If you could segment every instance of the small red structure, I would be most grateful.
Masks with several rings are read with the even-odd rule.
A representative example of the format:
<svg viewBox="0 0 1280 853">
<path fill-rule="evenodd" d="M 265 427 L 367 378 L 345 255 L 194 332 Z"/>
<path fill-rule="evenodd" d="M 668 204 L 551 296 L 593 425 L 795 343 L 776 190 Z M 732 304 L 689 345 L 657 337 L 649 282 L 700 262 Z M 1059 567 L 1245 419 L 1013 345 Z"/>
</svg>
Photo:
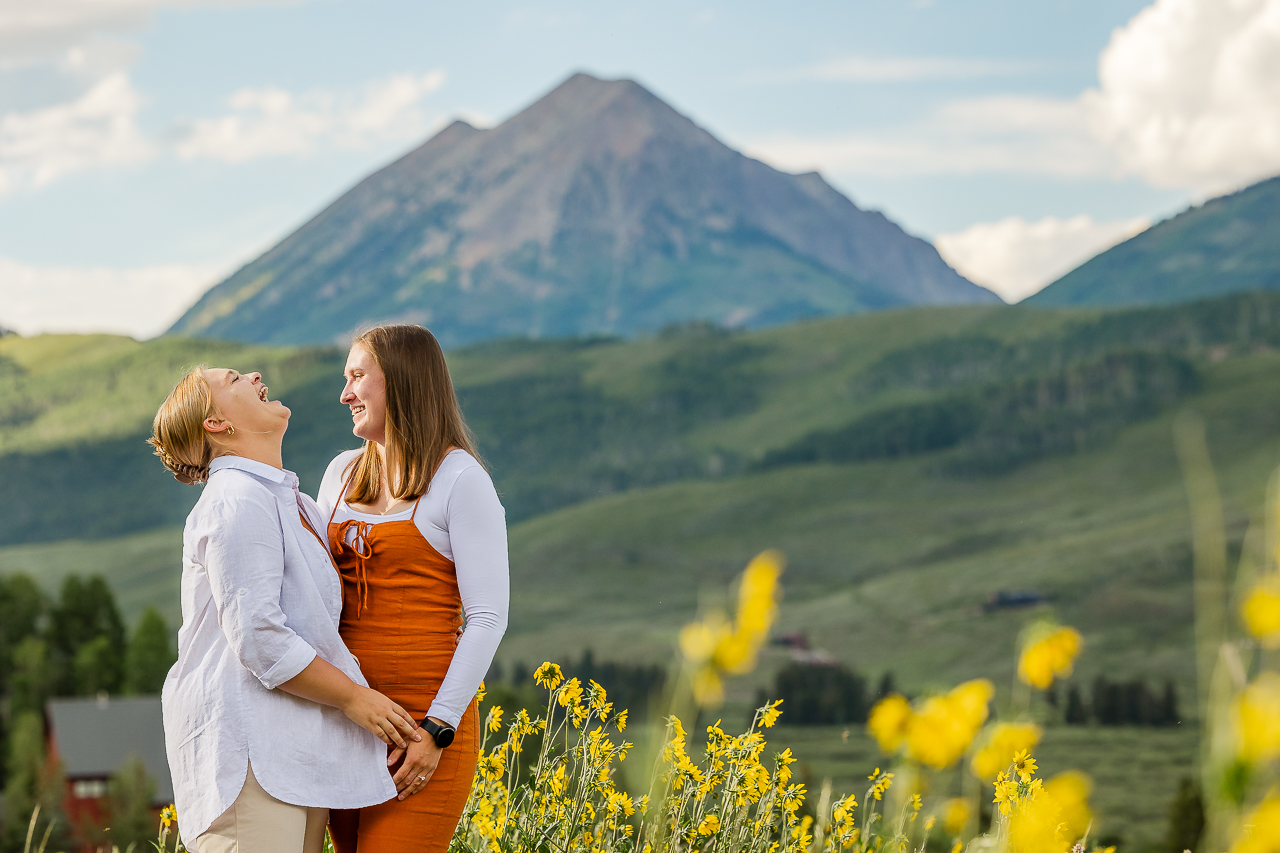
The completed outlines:
<svg viewBox="0 0 1280 853">
<path fill-rule="evenodd" d="M 109 697 L 104 693 L 97 697 L 52 699 L 46 705 L 48 741 L 47 746 L 50 762 L 61 762 L 67 779 L 62 809 L 76 832 L 85 827 L 105 827 L 110 819 L 109 780 L 131 757 L 139 757 L 156 787 L 152 806 L 158 818 L 160 809 L 172 802 L 173 788 L 166 757 L 160 696 Z M 92 853 L 97 848 L 90 840 L 81 838 L 81 853 Z"/>
</svg>

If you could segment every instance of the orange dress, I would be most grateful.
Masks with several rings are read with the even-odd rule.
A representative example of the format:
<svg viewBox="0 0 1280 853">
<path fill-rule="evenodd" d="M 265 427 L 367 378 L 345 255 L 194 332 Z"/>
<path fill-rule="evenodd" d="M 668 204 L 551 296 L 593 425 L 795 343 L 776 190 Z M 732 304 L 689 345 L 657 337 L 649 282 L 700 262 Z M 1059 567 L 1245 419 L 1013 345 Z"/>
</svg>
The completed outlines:
<svg viewBox="0 0 1280 853">
<path fill-rule="evenodd" d="M 353 519 L 338 523 L 333 520 L 347 487 L 343 486 L 327 529 L 329 544 L 342 578 L 344 595 L 339 632 L 372 687 L 394 700 L 418 720 L 425 716 L 446 674 L 456 646 L 456 632 L 461 622 L 461 601 L 454 564 L 432 547 L 415 524 L 417 502 L 409 519 L 372 523 Z M 445 853 L 471 790 L 479 754 L 479 719 L 474 698 L 462 717 L 454 743 L 443 751 L 439 764 L 425 788 L 402 801 L 396 799 L 357 810 L 331 810 L 330 830 L 337 853 Z"/>
</svg>

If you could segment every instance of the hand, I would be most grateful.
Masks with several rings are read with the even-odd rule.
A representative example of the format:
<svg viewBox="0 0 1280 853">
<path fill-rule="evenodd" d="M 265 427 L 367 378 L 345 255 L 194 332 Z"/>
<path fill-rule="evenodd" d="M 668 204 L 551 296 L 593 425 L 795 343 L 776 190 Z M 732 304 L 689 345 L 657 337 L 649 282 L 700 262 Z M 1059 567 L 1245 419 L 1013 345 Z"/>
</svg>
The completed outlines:
<svg viewBox="0 0 1280 853">
<path fill-rule="evenodd" d="M 437 746 L 432 738 L 428 737 L 418 742 L 411 742 L 404 750 L 394 749 L 388 757 L 389 766 L 394 765 L 397 759 L 403 754 L 403 761 L 392 777 L 398 792 L 398 800 L 402 800 L 422 790 L 431 779 L 442 755 L 443 750 Z"/>
<path fill-rule="evenodd" d="M 356 686 L 347 702 L 340 709 L 354 722 L 374 734 L 386 744 L 402 749 L 410 742 L 422 741 L 423 737 L 415 722 L 403 708 L 376 690 Z"/>
</svg>

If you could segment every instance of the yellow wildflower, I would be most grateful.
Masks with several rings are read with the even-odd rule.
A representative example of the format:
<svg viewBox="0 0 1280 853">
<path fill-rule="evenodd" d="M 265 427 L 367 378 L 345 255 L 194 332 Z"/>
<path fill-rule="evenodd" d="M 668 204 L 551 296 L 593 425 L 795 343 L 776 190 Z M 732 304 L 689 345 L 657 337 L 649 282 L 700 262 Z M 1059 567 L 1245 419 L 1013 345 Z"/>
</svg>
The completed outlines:
<svg viewBox="0 0 1280 853">
<path fill-rule="evenodd" d="M 1259 675 L 1257 679 L 1243 690 L 1234 703 L 1234 715 L 1240 756 L 1247 761 L 1253 763 L 1280 757 L 1280 674 L 1268 671 Z"/>
<path fill-rule="evenodd" d="M 615 716 L 614 723 L 617 730 L 621 731 L 625 730 L 628 722 L 628 710 L 625 709 Z"/>
<path fill-rule="evenodd" d="M 579 679 L 575 677 L 566 682 L 560 689 L 557 698 L 558 703 L 562 706 L 567 708 L 571 707 L 576 708 L 580 703 L 583 694 L 583 690 Z"/>
<path fill-rule="evenodd" d="M 911 707 L 906 698 L 898 694 L 892 694 L 879 701 L 872 709 L 868 718 L 867 727 L 885 754 L 892 754 L 896 752 L 906 736 L 908 724 L 911 714 Z"/>
<path fill-rule="evenodd" d="M 1024 749 L 1017 753 L 1013 759 L 1013 765 L 1016 773 L 1022 783 L 1029 783 L 1034 776 L 1037 769 L 1037 764 L 1034 758 L 1029 755 L 1028 751 Z"/>
<path fill-rule="evenodd" d="M 166 829 L 170 828 L 176 820 L 176 807 L 172 804 L 162 809 L 160 818 L 163 826 Z"/>
<path fill-rule="evenodd" d="M 1241 607 L 1241 618 L 1250 633 L 1257 638 L 1262 645 L 1268 648 L 1280 647 L 1280 576 L 1273 575 L 1254 588 L 1246 598 Z"/>
<path fill-rule="evenodd" d="M 997 773 L 1011 764 L 1019 751 L 1033 749 L 1038 743 L 1042 735 L 1041 727 L 1031 723 L 1010 724 L 1002 723 L 992 726 L 983 745 L 974 756 L 971 763 L 971 768 L 975 776 L 984 781 L 991 781 L 996 777 Z"/>
<path fill-rule="evenodd" d="M 1056 678 L 1063 678 L 1071 674 L 1075 658 L 1079 653 L 1082 642 L 1081 636 L 1075 629 L 1067 627 L 1056 627 L 1046 623 L 1040 623 L 1029 631 L 1018 665 L 1018 676 L 1025 683 L 1042 690 L 1047 690 Z"/>
<path fill-rule="evenodd" d="M 780 786 L 786 784 L 793 775 L 789 765 L 797 761 L 788 747 L 776 756 L 775 761 L 777 768 L 777 774 Z"/>
<path fill-rule="evenodd" d="M 774 725 L 781 714 L 779 708 L 783 700 L 777 700 L 761 709 L 760 725 L 765 728 L 770 728 Z"/>
<path fill-rule="evenodd" d="M 964 798 L 952 798 L 945 803 L 944 810 L 944 827 L 949 835 L 958 836 L 962 832 L 969 822 L 971 810 L 968 800 Z"/>
<path fill-rule="evenodd" d="M 995 781 L 995 795 L 993 802 L 1003 815 L 1009 815 L 1013 805 L 1017 802 L 1018 796 L 1017 783 L 1007 778 L 1005 771 L 999 772 Z"/>
<path fill-rule="evenodd" d="M 880 769 L 876 768 L 875 772 L 869 778 L 873 780 L 873 784 L 869 792 L 869 796 L 878 801 L 883 799 L 883 796 L 891 786 L 895 774 L 891 773 L 885 773 L 881 774 Z"/>
<path fill-rule="evenodd" d="M 754 558 L 744 571 L 739 587 L 738 605 L 735 622 L 731 624 L 723 613 L 711 612 L 704 619 L 685 626 L 678 638 L 683 656 L 691 666 L 691 680 L 695 700 L 702 706 L 715 706 L 723 701 L 722 674 L 742 674 L 754 668 L 759 648 L 763 645 L 776 614 L 777 580 L 783 569 L 783 559 L 778 551 L 766 551 Z"/>
<path fill-rule="evenodd" d="M 718 816 L 714 814 L 710 814 L 703 819 L 697 829 L 698 835 L 710 835 L 719 831 L 720 827 L 720 822 Z"/>
<path fill-rule="evenodd" d="M 927 698 L 921 707 L 912 711 L 907 722 L 907 750 L 910 757 L 935 769 L 943 769 L 955 763 L 966 751 L 979 731 L 988 713 L 988 703 L 994 692 L 993 686 L 985 678 L 961 684 L 943 696 Z"/>
<path fill-rule="evenodd" d="M 488 732 L 495 733 L 501 729 L 503 712 L 501 707 L 496 706 L 491 708 L 488 715 L 487 724 Z"/>
<path fill-rule="evenodd" d="M 534 677 L 535 683 L 544 688 L 550 690 L 554 690 L 563 680 L 563 675 L 560 668 L 557 664 L 550 662 L 544 662 L 535 672 Z"/>
<path fill-rule="evenodd" d="M 1085 775 L 1072 771 L 1058 776 L 1048 782 L 1013 815 L 1009 830 L 1010 850 L 1014 853 L 1045 853 L 1049 851 L 1064 851 L 1080 839 L 1089 828 L 1092 818 L 1087 804 L 1091 783 Z"/>
<path fill-rule="evenodd" d="M 1231 846 L 1230 853 L 1272 853 L 1280 849 L 1280 791 L 1272 790 L 1264 800 L 1243 820 L 1243 825 L 1251 828 Z"/>
</svg>

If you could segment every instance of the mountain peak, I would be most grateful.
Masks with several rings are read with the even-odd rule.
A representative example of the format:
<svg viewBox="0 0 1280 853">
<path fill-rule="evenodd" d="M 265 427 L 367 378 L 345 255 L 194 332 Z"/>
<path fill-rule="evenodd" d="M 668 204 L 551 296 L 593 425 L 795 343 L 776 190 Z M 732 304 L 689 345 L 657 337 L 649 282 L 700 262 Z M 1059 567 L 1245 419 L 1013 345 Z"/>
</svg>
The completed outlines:
<svg viewBox="0 0 1280 853">
<path fill-rule="evenodd" d="M 950 270 L 929 244 L 905 234 L 880 214 L 861 210 L 816 174 L 790 176 L 732 150 L 632 79 L 606 80 L 579 71 L 497 127 L 481 130 L 457 120 L 417 149 L 366 179 L 267 254 L 212 289 L 172 330 L 281 344 L 338 340 L 359 322 L 398 320 L 429 324 L 447 346 L 490 337 L 630 334 L 696 318 L 732 325 L 762 325 L 813 316 L 919 303 L 995 301 L 996 297 Z"/>
</svg>

